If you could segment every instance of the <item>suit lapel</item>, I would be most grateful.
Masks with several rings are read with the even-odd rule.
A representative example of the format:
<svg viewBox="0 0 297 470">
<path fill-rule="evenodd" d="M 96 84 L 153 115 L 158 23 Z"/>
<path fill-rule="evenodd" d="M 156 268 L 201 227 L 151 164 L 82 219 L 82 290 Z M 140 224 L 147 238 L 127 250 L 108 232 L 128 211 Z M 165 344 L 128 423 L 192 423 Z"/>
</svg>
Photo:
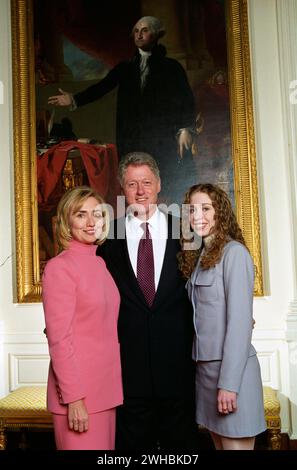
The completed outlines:
<svg viewBox="0 0 297 470">
<path fill-rule="evenodd" d="M 149 311 L 155 309 L 163 301 L 164 297 L 168 295 L 168 277 L 170 274 L 172 267 L 172 260 L 176 255 L 176 240 L 172 239 L 172 219 L 170 215 L 168 215 L 168 233 L 163 263 L 159 282 L 154 301 L 152 307 L 150 308 L 147 303 L 137 280 L 130 261 L 126 237 L 124 238 L 116 239 L 118 249 L 117 258 L 117 265 L 121 272 L 120 278 L 122 283 L 129 288 L 131 294 L 141 302 L 142 308 L 146 306 Z"/>
<path fill-rule="evenodd" d="M 161 301 L 164 296 L 168 295 L 168 288 L 167 279 L 170 272 L 171 266 L 171 261 L 175 254 L 175 240 L 172 240 L 172 222 L 171 217 L 167 214 L 168 233 L 164 258 L 160 278 L 158 286 L 152 308 L 157 308 Z"/>
</svg>

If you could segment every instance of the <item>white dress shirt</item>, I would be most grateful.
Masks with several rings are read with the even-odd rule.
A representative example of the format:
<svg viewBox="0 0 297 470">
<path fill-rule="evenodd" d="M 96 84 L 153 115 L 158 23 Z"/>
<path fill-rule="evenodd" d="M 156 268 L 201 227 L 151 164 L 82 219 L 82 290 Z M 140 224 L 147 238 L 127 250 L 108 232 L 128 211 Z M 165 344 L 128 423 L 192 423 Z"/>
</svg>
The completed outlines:
<svg viewBox="0 0 297 470">
<path fill-rule="evenodd" d="M 154 265 L 155 291 L 157 291 L 158 286 L 162 269 L 168 234 L 167 216 L 157 208 L 151 218 L 145 221 L 149 224 L 149 229 L 151 236 L 153 245 Z M 141 225 L 144 221 L 129 213 L 126 218 L 126 235 L 128 251 L 131 264 L 136 277 L 137 277 L 137 258 L 139 242 L 143 235 L 143 230 Z"/>
<path fill-rule="evenodd" d="M 140 54 L 140 69 L 141 85 L 141 89 L 143 89 L 145 85 L 147 77 L 149 72 L 148 59 L 151 55 L 151 52 L 149 51 L 143 51 L 142 49 L 138 49 Z"/>
</svg>

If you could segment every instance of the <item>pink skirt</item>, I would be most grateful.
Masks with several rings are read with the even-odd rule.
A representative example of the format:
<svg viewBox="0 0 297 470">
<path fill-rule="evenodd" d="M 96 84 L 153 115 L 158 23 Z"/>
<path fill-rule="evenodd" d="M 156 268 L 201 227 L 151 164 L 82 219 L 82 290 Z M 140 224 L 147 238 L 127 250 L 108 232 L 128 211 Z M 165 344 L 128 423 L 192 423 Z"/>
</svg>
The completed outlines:
<svg viewBox="0 0 297 470">
<path fill-rule="evenodd" d="M 115 444 L 115 408 L 93 414 L 89 414 L 89 427 L 88 431 L 80 433 L 69 429 L 68 424 L 68 419 L 67 415 L 53 414 L 53 418 L 55 438 L 56 446 L 57 450 L 114 450 Z"/>
</svg>

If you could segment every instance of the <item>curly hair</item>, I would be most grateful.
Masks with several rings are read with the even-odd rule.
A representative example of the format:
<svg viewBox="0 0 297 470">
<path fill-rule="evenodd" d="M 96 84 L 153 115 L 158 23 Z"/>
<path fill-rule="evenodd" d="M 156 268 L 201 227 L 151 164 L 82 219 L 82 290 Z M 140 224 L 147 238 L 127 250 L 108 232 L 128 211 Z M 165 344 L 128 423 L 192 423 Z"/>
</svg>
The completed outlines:
<svg viewBox="0 0 297 470">
<path fill-rule="evenodd" d="M 237 221 L 230 201 L 226 193 L 222 189 L 215 185 L 207 183 L 205 184 L 199 184 L 192 186 L 187 192 L 183 203 L 187 208 L 190 204 L 191 197 L 195 194 L 199 192 L 207 194 L 211 200 L 215 213 L 214 217 L 215 225 L 211 233 L 215 236 L 207 250 L 205 250 L 200 260 L 200 265 L 204 270 L 215 266 L 220 260 L 222 256 L 224 245 L 231 239 L 235 240 L 246 246 L 242 233 Z M 180 240 L 182 251 L 178 253 L 178 258 L 179 266 L 184 278 L 188 279 L 193 271 L 201 254 L 203 247 L 203 243 L 198 249 L 188 250 L 184 249 L 186 243 L 189 243 L 189 239 L 185 238 L 183 231 Z M 194 235 L 192 231 L 192 239 Z"/>
</svg>

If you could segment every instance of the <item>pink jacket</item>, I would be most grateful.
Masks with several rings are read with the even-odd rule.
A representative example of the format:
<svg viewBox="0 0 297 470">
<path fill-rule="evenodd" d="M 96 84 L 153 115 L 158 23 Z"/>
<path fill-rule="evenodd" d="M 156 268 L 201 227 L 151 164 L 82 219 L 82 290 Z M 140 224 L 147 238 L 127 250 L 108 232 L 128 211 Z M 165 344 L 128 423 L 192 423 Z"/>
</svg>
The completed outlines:
<svg viewBox="0 0 297 470">
<path fill-rule="evenodd" d="M 122 403 L 122 388 L 119 345 L 117 334 L 117 323 L 120 300 L 119 292 L 101 257 L 96 256 L 96 246 L 84 244 L 72 239 L 68 249 L 49 261 L 46 266 L 43 277 L 43 302 L 51 363 L 49 369 L 47 402 L 49 410 L 54 413 L 67 414 L 67 404 L 83 398 L 89 413 L 98 412 L 112 408 Z"/>
</svg>

